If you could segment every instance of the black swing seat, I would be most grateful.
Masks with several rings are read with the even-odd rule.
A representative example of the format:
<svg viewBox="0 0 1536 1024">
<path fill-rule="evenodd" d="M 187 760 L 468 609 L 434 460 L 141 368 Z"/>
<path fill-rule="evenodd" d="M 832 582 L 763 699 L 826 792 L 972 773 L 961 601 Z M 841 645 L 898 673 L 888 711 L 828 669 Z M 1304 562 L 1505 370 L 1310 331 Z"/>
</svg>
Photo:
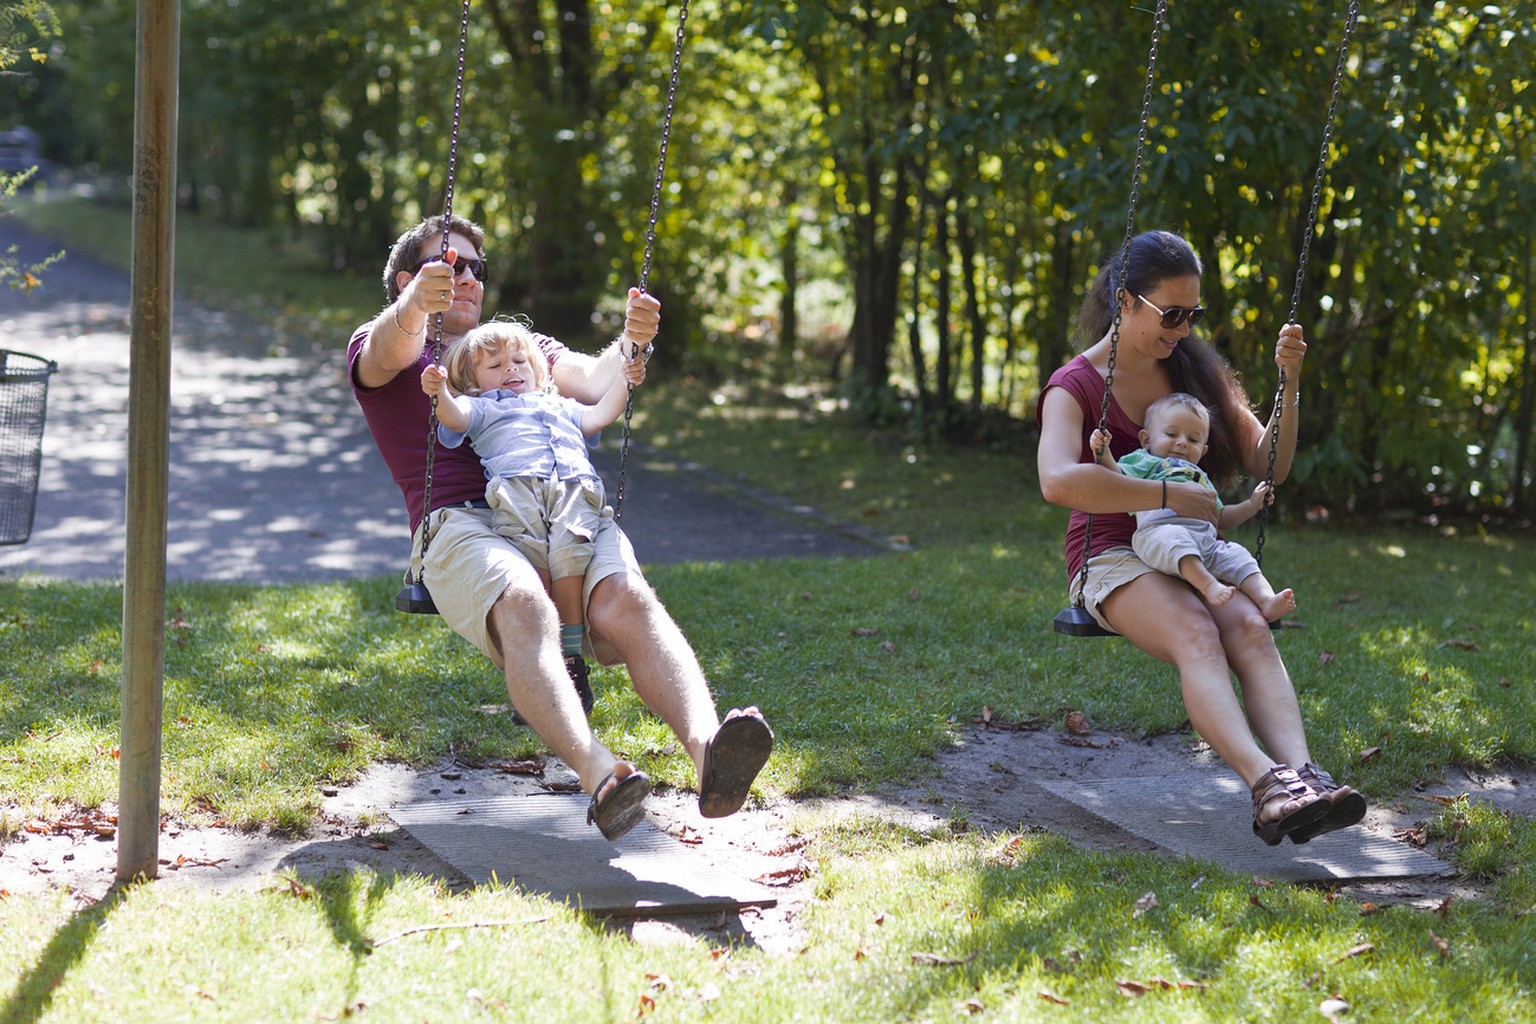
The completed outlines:
<svg viewBox="0 0 1536 1024">
<path fill-rule="evenodd" d="M 1083 606 L 1073 605 L 1057 614 L 1053 621 L 1053 629 L 1056 633 L 1076 637 L 1110 637 L 1120 635 L 1102 627 Z"/>
<path fill-rule="evenodd" d="M 437 614 L 435 603 L 425 585 L 419 581 L 408 583 L 398 592 L 395 601 L 395 609 L 400 612 L 414 614 Z"/>
</svg>

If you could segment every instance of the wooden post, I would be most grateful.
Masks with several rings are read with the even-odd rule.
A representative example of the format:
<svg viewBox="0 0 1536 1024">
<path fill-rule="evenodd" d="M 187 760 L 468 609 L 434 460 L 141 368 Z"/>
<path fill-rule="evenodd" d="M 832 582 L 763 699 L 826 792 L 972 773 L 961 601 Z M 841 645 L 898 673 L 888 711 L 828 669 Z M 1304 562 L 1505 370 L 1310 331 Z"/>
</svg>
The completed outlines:
<svg viewBox="0 0 1536 1024">
<path fill-rule="evenodd" d="M 130 383 L 123 616 L 123 660 L 117 877 L 120 881 L 157 876 L 164 659 L 169 397 L 175 213 L 179 0 L 138 0 L 133 185 Z"/>
</svg>

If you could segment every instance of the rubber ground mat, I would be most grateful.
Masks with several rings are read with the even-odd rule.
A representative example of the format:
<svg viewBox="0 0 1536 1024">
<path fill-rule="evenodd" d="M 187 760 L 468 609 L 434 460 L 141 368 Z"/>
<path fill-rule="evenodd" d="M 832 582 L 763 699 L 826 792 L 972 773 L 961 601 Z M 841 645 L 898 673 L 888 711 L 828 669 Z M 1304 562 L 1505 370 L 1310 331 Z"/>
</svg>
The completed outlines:
<svg viewBox="0 0 1536 1024">
<path fill-rule="evenodd" d="M 1047 790 L 1167 850 L 1216 863 L 1224 867 L 1269 878 L 1297 881 L 1356 881 L 1444 874 L 1453 870 L 1449 865 L 1419 850 L 1358 826 L 1333 832 L 1299 845 L 1286 841 L 1275 847 L 1267 846 L 1251 832 L 1251 799 L 1248 789 L 1236 775 L 1216 772 L 1194 772 L 1151 777 L 1072 780 L 1033 780 Z"/>
<path fill-rule="evenodd" d="M 615 842 L 605 841 L 585 817 L 589 799 L 584 795 L 544 793 L 407 803 L 389 807 L 389 817 L 476 884 L 498 879 L 588 912 L 611 917 L 687 916 L 776 905 L 777 899 L 769 889 L 741 877 L 645 821 Z"/>
</svg>

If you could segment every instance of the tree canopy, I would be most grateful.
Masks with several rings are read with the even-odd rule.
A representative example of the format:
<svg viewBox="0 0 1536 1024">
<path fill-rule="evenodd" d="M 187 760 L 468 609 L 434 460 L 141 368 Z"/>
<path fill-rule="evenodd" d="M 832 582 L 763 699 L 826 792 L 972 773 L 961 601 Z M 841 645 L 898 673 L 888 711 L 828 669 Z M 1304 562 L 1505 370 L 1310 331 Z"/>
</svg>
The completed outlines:
<svg viewBox="0 0 1536 1024">
<path fill-rule="evenodd" d="M 1082 288 L 1124 232 L 1152 12 L 1142 6 L 977 0 L 833 4 L 786 0 L 694 0 L 662 207 L 653 287 L 668 305 L 668 357 L 697 366 L 773 365 L 840 380 L 855 408 L 963 439 L 1003 416 L 1028 420 L 1040 378 L 1066 357 Z M 1365 5 L 1350 52 L 1298 314 L 1309 335 L 1301 459 L 1285 500 L 1299 507 L 1520 512 L 1529 500 L 1536 375 L 1533 359 L 1530 90 L 1536 59 L 1536 13 L 1529 7 L 1391 1 Z M 400 226 L 442 204 L 460 6 L 328 0 L 302 5 L 183 0 L 181 187 L 185 203 L 231 223 L 317 231 L 334 265 L 372 275 Z M 580 341 L 596 306 L 638 275 L 678 10 L 654 0 L 473 0 L 455 207 L 488 227 L 500 309 L 528 309 L 542 326 Z M 1205 258 L 1209 334 L 1263 404 L 1274 387 L 1273 338 L 1288 310 L 1346 2 L 1278 0 L 1254 5 L 1172 3 L 1160 40 L 1137 225 L 1181 231 Z M 41 132 L 54 162 L 125 173 L 130 161 L 133 4 L 126 0 L 52 0 L 62 30 L 42 63 L 3 80 L 9 106 Z"/>
</svg>

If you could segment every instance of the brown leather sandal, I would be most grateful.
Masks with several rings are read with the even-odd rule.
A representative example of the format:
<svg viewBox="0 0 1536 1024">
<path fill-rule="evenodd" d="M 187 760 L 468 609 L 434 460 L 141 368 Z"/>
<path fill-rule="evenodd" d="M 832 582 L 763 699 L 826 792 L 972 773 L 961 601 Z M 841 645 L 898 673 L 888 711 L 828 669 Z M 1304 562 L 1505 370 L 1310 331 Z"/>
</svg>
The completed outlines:
<svg viewBox="0 0 1536 1024">
<path fill-rule="evenodd" d="M 1367 802 L 1363 795 L 1346 785 L 1339 785 L 1329 773 L 1309 761 L 1296 771 L 1300 779 L 1316 792 L 1320 794 L 1330 806 L 1325 816 L 1315 823 L 1292 830 L 1288 836 L 1294 844 L 1303 844 L 1317 836 L 1357 824 L 1366 814 Z"/>
<path fill-rule="evenodd" d="M 1253 832 L 1267 844 L 1273 846 L 1298 829 L 1314 824 L 1327 815 L 1332 805 L 1301 778 L 1297 771 L 1284 764 L 1277 764 L 1255 782 L 1251 788 L 1253 811 Z M 1289 813 L 1267 822 L 1262 820 L 1262 811 L 1271 803 L 1281 800 L 1298 805 Z"/>
</svg>

